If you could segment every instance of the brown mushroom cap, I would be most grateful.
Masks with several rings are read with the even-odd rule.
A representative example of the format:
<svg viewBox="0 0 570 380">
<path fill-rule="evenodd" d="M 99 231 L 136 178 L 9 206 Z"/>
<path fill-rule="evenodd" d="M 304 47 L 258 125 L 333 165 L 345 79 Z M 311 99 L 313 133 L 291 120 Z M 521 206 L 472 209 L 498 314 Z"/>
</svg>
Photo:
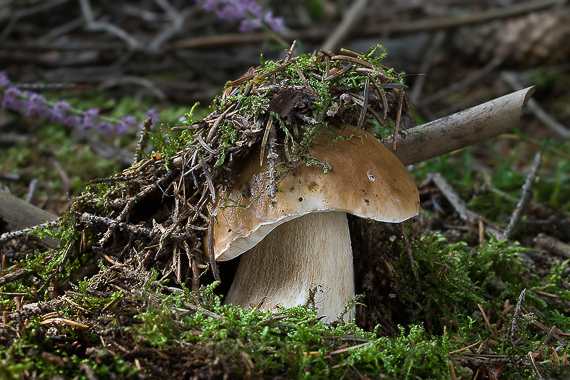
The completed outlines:
<svg viewBox="0 0 570 380">
<path fill-rule="evenodd" d="M 217 261 L 226 261 L 238 256 L 253 247 L 276 227 L 290 220 L 312 212 L 343 211 L 361 217 L 387 222 L 401 222 L 419 213 L 419 197 L 416 185 L 405 167 L 386 147 L 371 134 L 363 130 L 348 127 L 341 131 L 336 128 L 333 132 L 345 138 L 335 142 L 325 135 L 320 135 L 315 138 L 310 149 L 311 155 L 332 168 L 326 175 L 321 167 L 302 164 L 287 174 L 280 184 L 274 205 L 265 193 L 254 199 L 268 187 L 268 168 L 267 159 L 261 167 L 257 154 L 235 164 L 236 178 L 234 185 L 219 193 L 220 199 L 214 230 L 214 251 Z M 236 205 L 249 205 L 249 207 L 224 207 Z"/>
</svg>

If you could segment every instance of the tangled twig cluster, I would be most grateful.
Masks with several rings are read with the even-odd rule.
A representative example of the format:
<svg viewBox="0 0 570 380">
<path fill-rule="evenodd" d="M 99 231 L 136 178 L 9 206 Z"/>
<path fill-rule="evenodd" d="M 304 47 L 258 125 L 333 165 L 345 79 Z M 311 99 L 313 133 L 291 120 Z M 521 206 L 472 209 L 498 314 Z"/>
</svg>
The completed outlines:
<svg viewBox="0 0 570 380">
<path fill-rule="evenodd" d="M 191 282 L 194 289 L 199 286 L 200 271 L 212 270 L 214 279 L 220 279 L 213 255 L 213 233 L 206 233 L 213 228 L 220 188 L 231 184 L 233 177 L 232 168 L 237 160 L 250 154 L 258 154 L 262 161 L 267 158 L 270 168 L 270 184 L 263 196 L 274 198 L 280 178 L 299 164 L 319 165 L 326 171 L 328 167 L 311 156 L 308 149 L 316 136 L 325 133 L 335 140 L 342 137 L 333 135 L 330 126 L 356 125 L 380 136 L 397 134 L 402 115 L 411 108 L 405 96 L 401 75 L 381 65 L 382 53 L 377 46 L 366 54 L 337 55 L 322 51 L 296 57 L 292 52 L 282 61 L 265 63 L 236 80 L 228 83 L 223 94 L 214 100 L 215 110 L 203 119 L 194 121 L 189 113 L 183 126 L 173 127 L 170 136 L 151 134 L 158 151 L 112 178 L 93 181 L 97 188 L 79 198 L 72 209 L 82 227 L 93 236 L 92 245 L 94 252 L 109 252 L 114 246 L 121 260 L 132 260 L 139 265 L 158 269 L 164 277 L 171 276 L 179 282 Z M 278 148 L 284 155 L 276 154 Z"/>
</svg>

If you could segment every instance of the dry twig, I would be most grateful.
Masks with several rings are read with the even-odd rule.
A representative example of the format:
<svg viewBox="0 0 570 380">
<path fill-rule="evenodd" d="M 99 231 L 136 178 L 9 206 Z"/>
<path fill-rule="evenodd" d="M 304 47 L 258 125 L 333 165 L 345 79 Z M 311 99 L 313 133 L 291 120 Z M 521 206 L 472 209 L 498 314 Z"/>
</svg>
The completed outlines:
<svg viewBox="0 0 570 380">
<path fill-rule="evenodd" d="M 516 227 L 520 220 L 523 211 L 530 201 L 532 193 L 532 188 L 535 181 L 541 164 L 542 158 L 542 152 L 538 152 L 535 156 L 534 160 L 529 173 L 524 184 L 522 188 L 522 192 L 521 197 L 512 215 L 508 225 L 502 236 L 503 239 L 510 239 L 512 236 Z"/>
<path fill-rule="evenodd" d="M 518 330 L 517 322 L 522 308 L 522 304 L 524 301 L 526 293 L 526 289 L 523 289 L 523 290 L 520 295 L 514 312 L 512 323 L 509 335 L 512 343 L 516 345 L 517 336 L 516 338 L 516 333 Z"/>
<path fill-rule="evenodd" d="M 333 51 L 338 49 L 343 40 L 347 38 L 352 29 L 354 29 L 363 16 L 365 12 L 368 0 L 356 0 L 346 13 L 338 27 L 335 30 L 326 40 L 323 44 L 322 49 L 326 51 Z"/>
<path fill-rule="evenodd" d="M 493 226 L 491 222 L 472 211 L 468 209 L 466 204 L 454 190 L 447 180 L 438 173 L 432 174 L 432 180 L 448 200 L 458 213 L 462 220 L 472 225 L 478 225 L 480 219 L 487 223 L 487 229 L 496 236 L 500 233 L 497 228 Z"/>
<path fill-rule="evenodd" d="M 570 138 L 570 129 L 561 124 L 545 112 L 541 106 L 533 99 L 528 100 L 528 107 L 531 112 L 548 127 L 562 138 L 566 139 Z M 519 90 L 523 88 L 516 74 L 512 72 L 503 71 L 501 74 L 501 78 L 509 85 L 515 90 Z"/>
<path fill-rule="evenodd" d="M 570 260 L 570 245 L 567 244 L 553 237 L 547 235 L 543 233 L 539 233 L 533 240 L 540 248 L 547 250 L 552 253 Z M 551 225 L 551 220 L 547 222 Z"/>
</svg>

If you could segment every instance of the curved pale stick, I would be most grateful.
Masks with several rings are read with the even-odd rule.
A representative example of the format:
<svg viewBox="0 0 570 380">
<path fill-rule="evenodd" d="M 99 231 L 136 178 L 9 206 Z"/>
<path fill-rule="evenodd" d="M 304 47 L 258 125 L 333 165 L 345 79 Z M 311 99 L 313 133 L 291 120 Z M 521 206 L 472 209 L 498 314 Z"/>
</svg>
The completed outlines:
<svg viewBox="0 0 570 380">
<path fill-rule="evenodd" d="M 530 98 L 534 91 L 535 87 L 528 88 L 515 92 L 468 109 L 407 130 L 405 138 L 398 136 L 396 151 L 392 151 L 404 165 L 410 165 L 454 151 L 500 135 L 518 126 L 523 108 Z M 391 149 L 392 139 L 384 139 L 384 144 Z"/>
</svg>

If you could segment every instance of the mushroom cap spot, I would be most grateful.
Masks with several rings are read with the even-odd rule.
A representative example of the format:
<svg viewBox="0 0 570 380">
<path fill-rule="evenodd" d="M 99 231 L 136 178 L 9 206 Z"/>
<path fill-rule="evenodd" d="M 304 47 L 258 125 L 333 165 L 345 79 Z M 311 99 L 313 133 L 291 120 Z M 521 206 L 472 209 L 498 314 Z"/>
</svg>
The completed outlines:
<svg viewBox="0 0 570 380">
<path fill-rule="evenodd" d="M 313 141 L 309 152 L 321 162 L 333 168 L 326 175 L 320 166 L 307 166 L 303 163 L 288 173 L 280 183 L 274 205 L 265 190 L 269 182 L 267 159 L 261 167 L 258 155 L 254 154 L 236 163 L 233 169 L 236 174 L 234 184 L 219 192 L 220 198 L 214 231 L 214 252 L 217 261 L 226 261 L 240 255 L 254 246 L 276 227 L 292 219 L 314 212 L 342 211 L 361 217 L 386 222 L 401 222 L 419 213 L 419 194 L 415 183 L 405 167 L 394 154 L 371 134 L 348 126 L 345 130 L 334 129 L 333 132 L 346 138 L 335 142 L 325 135 L 319 135 Z M 247 181 L 251 190 L 251 197 L 244 196 L 242 189 Z M 235 207 L 236 204 L 251 206 L 247 207 Z M 256 195 L 263 193 L 258 199 L 254 201 Z"/>
</svg>

